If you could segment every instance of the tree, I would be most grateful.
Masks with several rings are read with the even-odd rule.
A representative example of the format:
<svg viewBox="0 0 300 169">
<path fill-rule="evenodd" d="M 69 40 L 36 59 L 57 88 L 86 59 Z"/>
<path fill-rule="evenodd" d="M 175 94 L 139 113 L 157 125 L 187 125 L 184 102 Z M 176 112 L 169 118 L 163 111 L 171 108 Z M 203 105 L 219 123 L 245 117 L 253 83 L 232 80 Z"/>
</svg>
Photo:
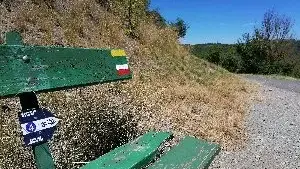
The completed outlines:
<svg viewBox="0 0 300 169">
<path fill-rule="evenodd" d="M 287 68 L 291 66 L 291 59 L 288 58 L 294 54 L 293 47 L 293 43 L 291 43 L 292 36 L 292 31 L 293 23 L 291 18 L 280 14 L 273 9 L 267 11 L 264 15 L 263 20 L 260 27 L 255 27 L 252 35 L 248 34 L 244 34 L 242 39 L 238 40 L 237 51 L 241 56 L 243 63 L 243 71 L 247 73 L 283 73 L 291 71 Z"/>
<path fill-rule="evenodd" d="M 132 38 L 137 38 L 138 36 L 136 29 L 140 22 L 145 19 L 147 14 L 146 11 L 148 11 L 149 5 L 150 4 L 149 0 L 126 0 L 128 1 L 122 0 L 118 0 L 126 6 L 125 11 L 124 17 L 125 25 L 127 29 L 127 35 L 128 35 Z"/>
<path fill-rule="evenodd" d="M 258 29 L 259 32 L 264 39 L 271 40 L 282 40 L 291 39 L 292 37 L 291 31 L 293 26 L 293 22 L 292 22 L 291 18 L 284 15 L 281 15 L 273 9 L 272 10 L 268 10 L 264 15 L 264 16 L 261 27 L 262 28 Z"/>
<path fill-rule="evenodd" d="M 269 60 L 269 62 L 273 62 L 280 59 L 283 59 L 289 52 L 288 48 L 290 48 L 289 40 L 293 39 L 292 38 L 292 33 L 291 33 L 293 25 L 291 18 L 284 15 L 281 15 L 273 9 L 268 11 L 264 14 L 264 19 L 263 19 L 261 28 L 257 30 L 260 35 L 264 40 L 268 42 L 267 45 L 268 45 L 267 52 L 267 57 Z"/>
<path fill-rule="evenodd" d="M 132 38 L 137 38 L 138 36 L 137 28 L 139 24 L 147 18 L 147 12 L 149 8 L 150 2 L 149 0 L 97 0 L 98 3 L 107 10 L 120 17 L 123 22 L 123 24 L 126 29 L 126 34 Z"/>
<path fill-rule="evenodd" d="M 175 22 L 170 24 L 173 28 L 174 27 L 178 34 L 178 37 L 181 38 L 185 37 L 186 34 L 189 27 L 185 22 L 183 19 L 179 18 L 177 18 Z"/>
<path fill-rule="evenodd" d="M 161 15 L 157 9 L 153 10 L 147 12 L 148 17 L 154 21 L 155 25 L 156 25 L 161 28 L 165 27 L 167 26 L 167 22 L 163 16 Z"/>
</svg>

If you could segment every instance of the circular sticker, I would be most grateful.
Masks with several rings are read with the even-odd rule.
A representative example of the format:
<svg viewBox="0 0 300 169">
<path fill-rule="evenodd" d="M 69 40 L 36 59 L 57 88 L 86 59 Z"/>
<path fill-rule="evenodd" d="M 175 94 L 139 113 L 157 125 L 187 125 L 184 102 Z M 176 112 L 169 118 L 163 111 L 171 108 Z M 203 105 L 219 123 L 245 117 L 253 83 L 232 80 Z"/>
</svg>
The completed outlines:
<svg viewBox="0 0 300 169">
<path fill-rule="evenodd" d="M 36 125 L 32 122 L 28 123 L 26 126 L 26 130 L 31 133 L 35 131 L 36 129 Z"/>
</svg>

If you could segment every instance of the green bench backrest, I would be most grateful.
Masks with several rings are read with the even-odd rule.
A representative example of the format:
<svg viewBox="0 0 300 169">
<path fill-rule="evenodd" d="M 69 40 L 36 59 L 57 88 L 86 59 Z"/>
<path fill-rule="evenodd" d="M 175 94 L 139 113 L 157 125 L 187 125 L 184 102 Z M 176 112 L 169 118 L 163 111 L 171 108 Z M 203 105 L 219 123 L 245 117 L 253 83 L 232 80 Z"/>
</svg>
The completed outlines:
<svg viewBox="0 0 300 169">
<path fill-rule="evenodd" d="M 72 48 L 48 46 L 33 46 L 23 45 L 22 39 L 18 33 L 14 32 L 6 33 L 6 44 L 0 46 L 0 96 L 5 96 L 14 95 L 25 92 L 38 91 L 49 91 L 58 90 L 64 88 L 70 88 L 78 86 L 84 86 L 98 83 L 102 83 L 130 79 L 132 76 L 129 70 L 127 58 L 123 50 L 99 49 Z"/>
</svg>

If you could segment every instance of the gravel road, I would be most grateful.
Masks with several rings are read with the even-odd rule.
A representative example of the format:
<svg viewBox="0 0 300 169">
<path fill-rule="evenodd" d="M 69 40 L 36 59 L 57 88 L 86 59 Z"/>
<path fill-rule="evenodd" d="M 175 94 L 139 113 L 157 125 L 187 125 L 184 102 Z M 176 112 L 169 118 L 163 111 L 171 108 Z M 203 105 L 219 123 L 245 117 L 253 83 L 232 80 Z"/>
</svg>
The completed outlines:
<svg viewBox="0 0 300 169">
<path fill-rule="evenodd" d="M 234 152 L 225 151 L 221 151 L 219 155 L 215 159 L 210 168 L 213 169 L 217 168 L 232 169 L 250 169 L 254 168 L 277 169 L 293 169 L 300 168 L 300 81 L 294 80 L 281 80 L 263 76 L 243 75 L 247 80 L 261 84 L 261 94 L 264 98 L 262 102 L 255 103 L 252 107 L 249 115 L 246 119 L 246 126 L 249 138 L 244 148 Z"/>
</svg>

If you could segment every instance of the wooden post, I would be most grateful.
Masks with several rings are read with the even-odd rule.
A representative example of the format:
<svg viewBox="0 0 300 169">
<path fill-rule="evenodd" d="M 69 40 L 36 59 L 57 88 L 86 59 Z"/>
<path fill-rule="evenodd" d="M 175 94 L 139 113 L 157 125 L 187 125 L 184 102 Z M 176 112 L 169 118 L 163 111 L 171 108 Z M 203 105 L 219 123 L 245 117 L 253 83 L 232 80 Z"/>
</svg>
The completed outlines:
<svg viewBox="0 0 300 169">
<path fill-rule="evenodd" d="M 40 169 L 55 169 L 55 167 L 53 159 L 49 149 L 48 143 L 46 142 L 36 146 L 33 146 L 33 152 L 37 168 Z M 22 107 L 22 111 L 25 111 L 31 109 L 39 109 L 39 106 L 37 98 L 34 92 L 30 92 L 26 93 L 23 93 L 19 95 L 20 101 Z"/>
</svg>

